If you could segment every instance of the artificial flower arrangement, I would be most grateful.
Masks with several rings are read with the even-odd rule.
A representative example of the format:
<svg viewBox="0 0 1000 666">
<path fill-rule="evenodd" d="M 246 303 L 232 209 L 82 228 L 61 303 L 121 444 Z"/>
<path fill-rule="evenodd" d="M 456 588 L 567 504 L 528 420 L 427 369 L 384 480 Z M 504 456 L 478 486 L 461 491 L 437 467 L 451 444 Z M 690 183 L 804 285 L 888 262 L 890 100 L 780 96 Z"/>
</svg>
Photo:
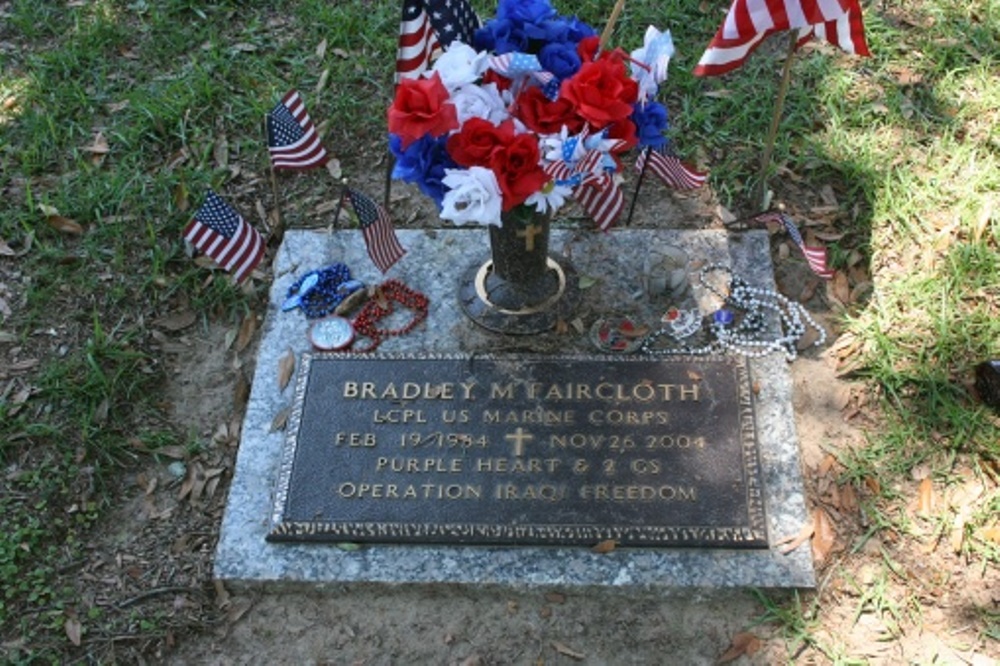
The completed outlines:
<svg viewBox="0 0 1000 666">
<path fill-rule="evenodd" d="M 648 28 L 643 47 L 629 55 L 620 50 L 602 50 L 596 30 L 575 17 L 562 16 L 545 0 L 500 0 L 496 17 L 477 30 L 471 45 L 454 40 L 422 77 L 402 80 L 388 114 L 390 145 L 396 161 L 392 177 L 413 183 L 437 204 L 441 217 L 458 224 L 502 225 L 502 216 L 512 211 L 550 214 L 574 198 L 603 230 L 611 226 L 622 210 L 621 156 L 637 145 L 656 148 L 666 143 L 667 110 L 653 99 L 674 49 L 669 33 Z"/>
</svg>

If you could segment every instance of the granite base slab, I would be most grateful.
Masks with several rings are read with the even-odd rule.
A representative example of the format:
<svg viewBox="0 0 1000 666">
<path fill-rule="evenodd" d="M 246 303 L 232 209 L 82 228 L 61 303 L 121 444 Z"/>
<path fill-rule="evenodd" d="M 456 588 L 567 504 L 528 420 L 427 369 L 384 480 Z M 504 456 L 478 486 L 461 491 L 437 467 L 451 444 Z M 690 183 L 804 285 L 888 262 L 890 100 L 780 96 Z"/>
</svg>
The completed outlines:
<svg viewBox="0 0 1000 666">
<path fill-rule="evenodd" d="M 370 284 L 396 277 L 427 295 L 431 303 L 427 321 L 408 335 L 384 341 L 378 353 L 591 352 L 587 329 L 599 317 L 622 314 L 654 325 L 666 305 L 661 296 L 647 293 L 643 268 L 645 257 L 668 246 L 682 246 L 692 261 L 724 264 L 756 286 L 774 288 L 767 233 L 753 231 L 731 240 L 725 232 L 621 229 L 603 233 L 553 229 L 551 253 L 572 263 L 586 286 L 581 304 L 567 332 L 527 336 L 503 336 L 475 326 L 461 311 L 456 294 L 458 279 L 473 262 L 486 260 L 488 237 L 483 229 L 399 230 L 399 240 L 408 253 L 384 276 L 371 263 L 359 230 L 288 231 L 273 263 L 274 277 L 236 464 L 214 562 L 214 576 L 235 586 L 264 586 L 352 584 L 450 584 L 520 588 L 542 587 L 595 588 L 630 593 L 741 588 L 811 588 L 816 582 L 809 548 L 783 554 L 772 544 L 783 537 L 796 534 L 807 519 L 787 362 L 777 354 L 750 362 L 758 391 L 755 408 L 771 548 L 756 550 L 673 548 L 621 548 L 599 555 L 584 547 L 514 546 L 369 545 L 350 551 L 332 545 L 266 543 L 285 434 L 272 431 L 273 418 L 292 403 L 293 382 L 282 391 L 278 385 L 278 361 L 290 348 L 298 357 L 310 348 L 306 336 L 308 322 L 300 311 L 281 312 L 281 304 L 290 285 L 305 272 L 338 261 L 348 264 L 354 277 Z M 695 283 L 694 295 L 706 313 L 719 306 L 712 294 Z"/>
</svg>

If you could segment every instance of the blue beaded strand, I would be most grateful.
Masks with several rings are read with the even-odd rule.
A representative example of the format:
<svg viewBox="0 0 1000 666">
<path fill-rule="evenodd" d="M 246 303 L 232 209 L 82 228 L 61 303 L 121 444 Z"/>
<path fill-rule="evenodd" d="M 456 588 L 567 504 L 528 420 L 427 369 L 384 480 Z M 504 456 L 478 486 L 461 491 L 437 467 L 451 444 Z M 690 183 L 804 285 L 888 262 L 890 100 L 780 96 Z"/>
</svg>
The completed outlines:
<svg viewBox="0 0 1000 666">
<path fill-rule="evenodd" d="M 363 285 L 360 281 L 352 280 L 347 265 L 338 262 L 325 268 L 307 273 L 289 287 L 283 309 L 288 310 L 299 307 L 308 319 L 318 319 L 333 313 L 344 299 Z"/>
</svg>

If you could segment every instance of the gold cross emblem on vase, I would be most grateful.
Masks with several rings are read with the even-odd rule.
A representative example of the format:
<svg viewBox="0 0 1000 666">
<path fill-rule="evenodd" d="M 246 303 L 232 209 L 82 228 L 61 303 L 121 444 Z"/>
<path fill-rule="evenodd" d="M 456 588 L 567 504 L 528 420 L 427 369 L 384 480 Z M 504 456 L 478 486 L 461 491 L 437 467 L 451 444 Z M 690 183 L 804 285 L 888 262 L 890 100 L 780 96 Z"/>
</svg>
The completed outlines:
<svg viewBox="0 0 1000 666">
<path fill-rule="evenodd" d="M 526 239 L 525 248 L 528 253 L 534 251 L 535 245 L 534 239 L 536 235 L 542 233 L 543 227 L 534 224 L 530 224 L 522 230 L 516 232 L 517 237 Z"/>
</svg>

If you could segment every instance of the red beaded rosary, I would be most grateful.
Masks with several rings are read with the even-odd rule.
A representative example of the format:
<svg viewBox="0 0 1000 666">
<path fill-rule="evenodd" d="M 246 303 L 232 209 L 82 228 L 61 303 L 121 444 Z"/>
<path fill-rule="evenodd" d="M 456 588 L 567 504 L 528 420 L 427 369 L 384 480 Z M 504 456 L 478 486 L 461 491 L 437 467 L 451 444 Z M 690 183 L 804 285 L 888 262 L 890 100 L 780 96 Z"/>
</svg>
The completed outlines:
<svg viewBox="0 0 1000 666">
<path fill-rule="evenodd" d="M 358 337 L 370 338 L 371 342 L 366 348 L 353 348 L 352 351 L 359 353 L 372 352 L 385 338 L 405 335 L 427 318 L 429 299 L 421 293 L 409 288 L 398 280 L 389 280 L 375 288 L 374 293 L 353 320 L 352 325 Z M 395 311 L 394 302 L 415 312 L 413 318 L 403 326 L 395 329 L 379 329 L 376 324 Z"/>
</svg>

